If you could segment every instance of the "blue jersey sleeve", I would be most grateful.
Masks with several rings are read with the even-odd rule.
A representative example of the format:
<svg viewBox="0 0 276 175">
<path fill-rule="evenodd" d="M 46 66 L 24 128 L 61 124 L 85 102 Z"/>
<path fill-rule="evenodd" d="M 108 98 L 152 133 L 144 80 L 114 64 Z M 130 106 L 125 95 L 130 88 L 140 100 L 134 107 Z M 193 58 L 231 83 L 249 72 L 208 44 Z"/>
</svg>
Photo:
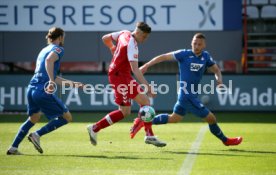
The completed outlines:
<svg viewBox="0 0 276 175">
<path fill-rule="evenodd" d="M 181 62 L 185 56 L 185 50 L 178 50 L 173 52 L 172 52 L 175 59 L 179 62 Z"/>
<path fill-rule="evenodd" d="M 64 54 L 64 49 L 61 47 L 55 46 L 57 47 L 53 47 L 51 51 L 57 54 L 59 58 L 60 60 L 61 58 Z"/>
<path fill-rule="evenodd" d="M 213 66 L 215 63 L 216 65 L 216 63 L 210 55 L 210 54 L 207 53 L 207 55 L 206 66 L 209 67 Z"/>
</svg>

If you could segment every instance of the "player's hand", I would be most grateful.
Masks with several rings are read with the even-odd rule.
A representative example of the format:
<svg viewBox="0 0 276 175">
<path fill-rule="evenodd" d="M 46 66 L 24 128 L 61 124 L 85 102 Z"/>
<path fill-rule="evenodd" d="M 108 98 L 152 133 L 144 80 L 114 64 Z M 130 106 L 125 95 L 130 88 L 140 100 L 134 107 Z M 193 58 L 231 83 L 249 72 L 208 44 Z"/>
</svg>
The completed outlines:
<svg viewBox="0 0 276 175">
<path fill-rule="evenodd" d="M 153 87 L 149 86 L 147 95 L 152 98 L 154 98 L 158 95 L 157 94 L 154 90 Z"/>
<path fill-rule="evenodd" d="M 155 98 L 157 94 L 153 94 L 150 92 L 149 91 L 147 95 L 152 98 Z"/>
<path fill-rule="evenodd" d="M 216 89 L 217 93 L 222 94 L 229 94 L 230 93 L 230 89 L 224 84 L 221 82 L 217 82 L 217 86 Z"/>
<path fill-rule="evenodd" d="M 219 80 L 217 80 L 217 85 L 218 87 L 223 84 L 223 82 Z"/>
<path fill-rule="evenodd" d="M 217 80 L 217 89 L 220 89 L 225 86 L 222 81 Z"/>
<path fill-rule="evenodd" d="M 57 86 L 55 82 L 51 81 L 49 81 L 47 87 L 46 86 L 45 91 L 47 94 L 51 94 L 55 93 L 55 92 L 57 88 Z"/>
<path fill-rule="evenodd" d="M 148 67 L 145 65 L 144 65 L 139 68 L 143 75 L 144 74 L 147 72 Z"/>
<path fill-rule="evenodd" d="M 217 81 L 217 86 L 216 87 L 217 91 L 221 91 L 221 90 L 224 86 L 225 85 L 221 82 Z"/>
</svg>

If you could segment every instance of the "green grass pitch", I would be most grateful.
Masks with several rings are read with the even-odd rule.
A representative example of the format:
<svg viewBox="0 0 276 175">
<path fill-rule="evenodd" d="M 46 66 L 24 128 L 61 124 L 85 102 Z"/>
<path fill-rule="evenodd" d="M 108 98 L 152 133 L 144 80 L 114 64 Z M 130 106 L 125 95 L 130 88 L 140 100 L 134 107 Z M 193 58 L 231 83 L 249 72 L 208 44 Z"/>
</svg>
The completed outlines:
<svg viewBox="0 0 276 175">
<path fill-rule="evenodd" d="M 185 166 L 184 161 L 190 155 L 194 156 L 194 161 L 190 170 L 190 175 L 276 175 L 276 168 L 275 164 L 276 160 L 276 115 L 271 113 L 270 114 L 236 113 L 218 113 L 218 118 L 220 126 L 226 135 L 231 136 L 236 136 L 243 135 L 244 141 L 240 146 L 230 147 L 225 146 L 207 130 L 203 137 L 199 150 L 196 152 L 191 153 L 191 148 L 199 132 L 200 128 L 207 125 L 196 119 L 191 121 L 190 116 L 181 123 L 156 126 L 153 126 L 155 133 L 161 139 L 167 142 L 167 147 L 159 148 L 143 143 L 144 133 L 142 129 L 134 139 L 129 139 L 129 131 L 133 117 L 132 115 L 129 120 L 125 120 L 101 131 L 98 135 L 98 145 L 95 147 L 90 144 L 86 129 L 86 125 L 96 120 L 95 115 L 100 117 L 104 114 L 74 113 L 75 123 L 71 123 L 41 138 L 41 145 L 44 150 L 44 154 L 40 154 L 36 151 L 31 143 L 25 138 L 19 148 L 19 150 L 26 155 L 20 156 L 7 156 L 6 151 L 13 139 L 22 121 L 26 119 L 25 115 L 13 121 L 13 116 L 8 116 L 0 115 L 0 175 L 86 175 L 90 174 L 112 175 L 116 174 L 125 175 L 131 174 L 142 175 L 158 174 L 163 175 L 174 175 L 188 173 L 181 171 L 181 167 Z M 43 119 L 42 122 L 34 126 L 30 131 L 33 131 L 45 124 Z M 87 119 L 79 119 L 79 116 L 83 116 Z"/>
</svg>

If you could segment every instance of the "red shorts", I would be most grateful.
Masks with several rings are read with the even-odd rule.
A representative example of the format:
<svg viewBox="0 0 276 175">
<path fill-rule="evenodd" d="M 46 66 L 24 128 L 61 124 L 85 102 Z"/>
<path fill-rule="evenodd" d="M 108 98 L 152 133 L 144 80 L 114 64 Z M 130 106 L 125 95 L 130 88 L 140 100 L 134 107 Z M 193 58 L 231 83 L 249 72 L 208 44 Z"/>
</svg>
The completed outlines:
<svg viewBox="0 0 276 175">
<path fill-rule="evenodd" d="M 131 77 L 127 77 L 115 75 L 110 75 L 109 77 L 109 81 L 112 86 L 113 90 L 114 88 L 115 103 L 119 105 L 120 106 L 131 106 L 131 99 L 134 99 L 138 94 L 143 92 L 143 90 L 137 82 Z"/>
</svg>

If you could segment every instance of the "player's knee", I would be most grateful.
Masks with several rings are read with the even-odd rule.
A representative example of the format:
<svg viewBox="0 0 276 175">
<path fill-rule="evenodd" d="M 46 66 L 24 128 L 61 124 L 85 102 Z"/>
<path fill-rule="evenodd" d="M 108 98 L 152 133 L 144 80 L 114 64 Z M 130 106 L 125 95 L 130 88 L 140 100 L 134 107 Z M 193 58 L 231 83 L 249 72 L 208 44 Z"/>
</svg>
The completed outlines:
<svg viewBox="0 0 276 175">
<path fill-rule="evenodd" d="M 64 114 L 63 117 L 68 123 L 73 121 L 73 120 L 72 116 L 70 112 L 68 112 Z"/>
<path fill-rule="evenodd" d="M 171 123 L 177 123 L 181 122 L 182 119 L 180 118 L 172 118 L 168 121 Z"/>
<path fill-rule="evenodd" d="M 29 117 L 29 120 L 34 124 L 38 122 L 39 122 L 40 119 L 40 115 L 38 114 L 33 114 L 33 115 Z"/>
<path fill-rule="evenodd" d="M 126 117 L 130 115 L 131 113 L 131 111 L 127 110 L 126 111 L 122 111 L 124 117 Z"/>
<path fill-rule="evenodd" d="M 72 116 L 68 116 L 70 117 L 65 118 L 68 123 L 72 122 L 73 120 Z"/>
<path fill-rule="evenodd" d="M 181 116 L 171 115 L 170 114 L 168 121 L 170 123 L 176 123 L 181 122 L 182 118 Z"/>
<path fill-rule="evenodd" d="M 206 118 L 205 119 L 206 122 L 210 124 L 212 124 L 216 123 L 216 118 L 214 114 L 210 112 Z"/>
</svg>

